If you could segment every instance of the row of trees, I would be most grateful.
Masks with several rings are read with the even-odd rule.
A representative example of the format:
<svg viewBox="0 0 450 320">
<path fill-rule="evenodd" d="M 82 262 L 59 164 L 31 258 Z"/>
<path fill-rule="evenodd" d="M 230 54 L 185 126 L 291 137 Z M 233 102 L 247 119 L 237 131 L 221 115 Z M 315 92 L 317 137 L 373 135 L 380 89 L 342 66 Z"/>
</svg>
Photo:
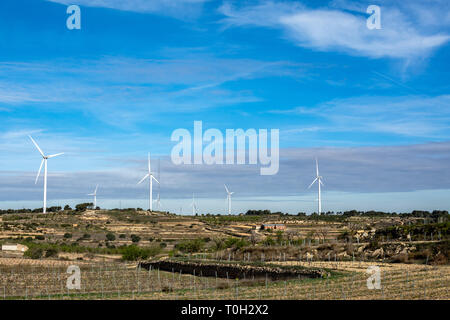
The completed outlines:
<svg viewBox="0 0 450 320">
<path fill-rule="evenodd" d="M 30 209 L 26 209 L 25 208 L 21 209 L 12 209 L 0 210 L 0 215 L 7 214 L 11 214 L 32 213 L 38 213 L 43 212 L 43 208 Z M 74 210 L 68 205 L 65 205 L 63 209 L 64 211 L 75 211 L 80 212 L 84 211 L 88 209 L 94 209 L 94 207 L 93 203 L 82 203 L 76 205 Z M 51 206 L 53 207 L 48 207 L 46 210 L 47 213 L 53 213 L 58 212 L 62 210 L 62 206 Z M 97 205 L 96 209 L 101 209 Z"/>
<path fill-rule="evenodd" d="M 321 214 L 313 213 L 309 216 L 337 216 L 350 217 L 354 216 L 371 217 L 378 217 L 401 216 L 405 216 L 425 218 L 431 218 L 448 217 L 449 213 L 445 210 L 435 210 L 431 212 L 427 211 L 415 210 L 409 213 L 401 213 L 391 212 L 375 211 L 373 210 L 369 211 L 365 211 L 349 210 L 351 211 L 337 212 L 331 211 L 319 213 Z M 283 215 L 288 216 L 291 214 L 279 212 L 273 212 L 273 213 L 269 210 L 248 210 L 244 215 Z M 307 216 L 306 212 L 300 212 L 295 215 L 300 216 Z"/>
</svg>

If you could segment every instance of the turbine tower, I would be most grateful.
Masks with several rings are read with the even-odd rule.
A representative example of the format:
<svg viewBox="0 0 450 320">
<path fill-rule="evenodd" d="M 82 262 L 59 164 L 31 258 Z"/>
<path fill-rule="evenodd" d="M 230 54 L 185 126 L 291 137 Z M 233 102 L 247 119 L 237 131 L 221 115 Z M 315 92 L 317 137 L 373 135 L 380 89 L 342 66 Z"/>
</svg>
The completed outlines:
<svg viewBox="0 0 450 320">
<path fill-rule="evenodd" d="M 64 153 L 60 153 L 46 156 L 35 141 L 33 139 L 29 134 L 29 137 L 41 155 L 43 159 L 42 159 L 38 173 L 36 177 L 35 184 L 37 183 L 43 164 L 44 166 L 44 186 L 43 205 L 43 213 L 46 213 L 47 199 L 47 160 L 49 159 L 63 154 Z"/>
<path fill-rule="evenodd" d="M 235 192 L 230 192 L 226 185 L 224 184 L 225 189 L 227 193 L 228 209 L 228 215 L 231 215 L 231 195 Z"/>
<path fill-rule="evenodd" d="M 322 209 L 321 208 L 321 185 L 323 186 L 322 180 L 323 178 L 319 174 L 318 161 L 316 157 L 316 177 L 313 182 L 309 185 L 308 190 L 317 180 L 318 188 L 318 214 L 320 214 Z"/>
<path fill-rule="evenodd" d="M 97 183 L 94 193 L 88 194 L 90 196 L 94 196 L 94 210 L 96 210 L 97 206 L 96 202 L 96 198 L 97 194 L 98 185 Z"/>
<path fill-rule="evenodd" d="M 149 180 L 149 209 L 151 213 L 152 211 L 152 188 L 153 190 L 152 183 L 154 179 L 159 185 L 159 181 L 156 179 L 151 171 L 151 164 L 150 157 L 150 153 L 148 153 L 148 173 L 137 183 L 139 184 L 143 182 L 144 180 L 148 178 Z"/>
</svg>

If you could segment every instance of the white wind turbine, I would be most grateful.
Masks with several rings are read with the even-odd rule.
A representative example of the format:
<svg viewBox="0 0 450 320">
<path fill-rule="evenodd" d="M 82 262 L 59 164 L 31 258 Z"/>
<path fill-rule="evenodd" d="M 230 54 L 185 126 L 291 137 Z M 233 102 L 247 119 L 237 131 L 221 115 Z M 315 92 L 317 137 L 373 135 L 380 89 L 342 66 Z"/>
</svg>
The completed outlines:
<svg viewBox="0 0 450 320">
<path fill-rule="evenodd" d="M 44 190 L 43 209 L 43 213 L 46 213 L 47 199 L 47 160 L 54 157 L 64 154 L 65 153 L 60 153 L 46 156 L 35 141 L 33 139 L 29 134 L 29 137 L 41 155 L 43 159 L 42 159 L 38 173 L 36 177 L 35 184 L 37 183 L 43 164 L 44 166 Z"/>
<path fill-rule="evenodd" d="M 94 193 L 88 194 L 90 196 L 94 196 L 94 210 L 96 210 L 97 206 L 96 197 L 97 195 L 98 185 L 97 183 Z"/>
<path fill-rule="evenodd" d="M 224 186 L 226 190 L 227 194 L 228 208 L 228 215 L 231 215 L 231 195 L 235 192 L 230 192 L 225 184 L 224 185 Z"/>
<path fill-rule="evenodd" d="M 308 190 L 317 180 L 318 186 L 318 214 L 320 214 L 322 209 L 321 208 L 321 185 L 323 186 L 322 180 L 322 176 L 319 175 L 319 171 L 317 157 L 316 159 L 316 177 L 313 182 L 309 185 Z"/>
<path fill-rule="evenodd" d="M 195 203 L 194 192 L 193 194 L 191 206 L 192 208 L 192 213 L 194 216 L 197 212 L 197 207 Z"/>
<path fill-rule="evenodd" d="M 152 202 L 153 204 L 152 195 L 152 190 L 153 188 L 152 183 L 154 179 L 159 185 L 159 181 L 156 179 L 151 171 L 150 153 L 148 153 L 148 173 L 137 183 L 139 184 L 143 182 L 144 180 L 148 178 L 149 180 L 149 209 L 151 213 L 152 211 Z"/>
</svg>

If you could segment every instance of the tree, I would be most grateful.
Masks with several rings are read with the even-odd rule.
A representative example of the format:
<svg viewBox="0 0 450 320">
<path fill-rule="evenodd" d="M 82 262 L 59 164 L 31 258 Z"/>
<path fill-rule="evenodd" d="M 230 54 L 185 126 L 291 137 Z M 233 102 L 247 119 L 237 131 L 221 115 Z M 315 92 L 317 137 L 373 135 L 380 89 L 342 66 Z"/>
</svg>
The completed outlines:
<svg viewBox="0 0 450 320">
<path fill-rule="evenodd" d="M 64 210 L 67 211 L 71 211 L 72 209 L 67 203 L 64 207 Z"/>
<path fill-rule="evenodd" d="M 75 207 L 76 211 L 80 212 L 85 211 L 89 208 L 93 208 L 93 203 L 80 203 L 82 204 L 77 204 Z"/>
<path fill-rule="evenodd" d="M 132 242 L 134 243 L 138 243 L 141 239 L 139 236 L 132 234 L 131 237 Z"/>
</svg>

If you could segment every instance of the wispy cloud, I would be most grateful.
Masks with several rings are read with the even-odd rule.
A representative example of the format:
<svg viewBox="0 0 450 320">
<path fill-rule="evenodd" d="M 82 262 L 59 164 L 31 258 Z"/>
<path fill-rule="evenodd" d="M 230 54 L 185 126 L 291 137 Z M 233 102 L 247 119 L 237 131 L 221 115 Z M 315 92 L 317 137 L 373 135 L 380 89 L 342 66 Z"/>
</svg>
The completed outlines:
<svg viewBox="0 0 450 320">
<path fill-rule="evenodd" d="M 299 46 L 321 51 L 338 51 L 347 53 L 351 55 L 364 56 L 372 58 L 399 58 L 408 60 L 426 57 L 435 49 L 447 43 L 450 38 L 447 31 L 426 28 L 422 28 L 423 20 L 407 15 L 391 4 L 382 5 L 382 30 L 369 30 L 366 26 L 367 15 L 363 6 L 352 6 L 359 12 L 350 12 L 343 9 L 317 8 L 311 9 L 297 2 L 260 1 L 258 5 L 237 7 L 228 2 L 224 3 L 219 10 L 225 17 L 222 21 L 225 27 L 242 26 L 254 26 L 281 29 L 285 37 Z M 432 10 L 422 5 L 419 11 L 424 12 L 422 16 L 434 16 L 438 10 Z"/>
<path fill-rule="evenodd" d="M 0 62 L 0 102 L 11 107 L 21 108 L 25 104 L 44 103 L 47 110 L 58 110 L 63 104 L 67 109 L 82 110 L 92 114 L 102 121 L 122 126 L 149 119 L 150 115 L 182 112 L 193 112 L 222 106 L 259 101 L 260 99 L 247 90 L 230 90 L 222 86 L 226 83 L 241 80 L 261 78 L 276 75 L 288 75 L 299 78 L 298 66 L 292 63 L 283 61 L 265 61 L 250 59 L 234 59 L 220 58 L 204 53 L 192 54 L 188 53 L 184 58 L 140 59 L 113 57 L 105 57 L 93 60 L 62 60 L 50 62 Z"/>
<path fill-rule="evenodd" d="M 107 8 L 124 11 L 129 11 L 143 13 L 154 13 L 183 19 L 195 17 L 201 13 L 203 3 L 204 3 L 210 0 L 125 0 L 127 1 L 119 0 L 78 0 L 75 4 L 82 6 Z M 70 5 L 74 4 L 74 1 L 70 0 L 46 0 L 46 1 Z"/>
<path fill-rule="evenodd" d="M 383 96 L 367 97 L 357 97 L 341 99 L 336 99 L 311 107 L 300 107 L 284 110 L 272 110 L 271 113 L 315 117 L 320 127 L 310 125 L 307 128 L 313 128 L 317 131 L 338 132 L 372 132 L 385 133 L 404 136 L 430 138 L 442 141 L 450 138 L 450 112 L 449 108 L 450 102 L 450 95 L 432 96 L 411 95 L 394 97 Z M 305 132 L 302 128 L 295 129 L 291 128 L 290 133 Z"/>
</svg>

